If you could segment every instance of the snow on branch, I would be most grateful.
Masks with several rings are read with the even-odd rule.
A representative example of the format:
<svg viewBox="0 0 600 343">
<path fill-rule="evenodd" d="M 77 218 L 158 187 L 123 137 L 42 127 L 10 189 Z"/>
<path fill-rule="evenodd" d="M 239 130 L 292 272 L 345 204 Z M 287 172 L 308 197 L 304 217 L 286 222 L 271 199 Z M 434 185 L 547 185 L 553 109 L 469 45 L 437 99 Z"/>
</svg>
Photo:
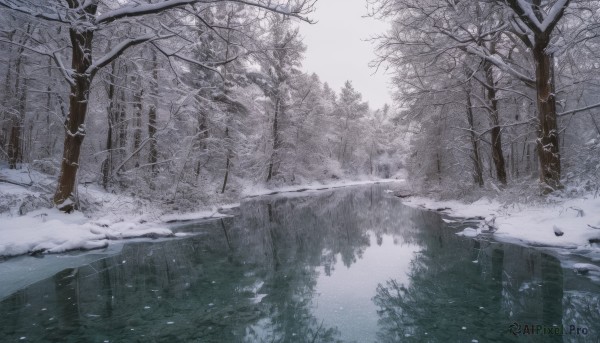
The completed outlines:
<svg viewBox="0 0 600 343">
<path fill-rule="evenodd" d="M 38 4 L 33 4 L 33 5 L 21 0 L 17 1 L 9 0 L 0 0 L 0 6 L 11 10 L 29 15 L 34 17 L 43 19 L 45 20 L 63 23 L 70 23 L 65 16 L 61 15 L 59 11 L 55 9 L 53 12 L 45 6 Z M 36 0 L 36 2 L 40 0 Z"/>
<path fill-rule="evenodd" d="M 199 3 L 211 3 L 220 2 L 217 0 L 166 0 L 161 2 L 149 4 L 144 4 L 128 5 L 101 14 L 96 17 L 96 23 L 105 23 L 110 22 L 127 17 L 135 17 L 150 14 L 158 13 L 167 10 L 188 5 Z M 301 15 L 314 5 L 315 0 L 303 0 L 293 8 L 276 3 L 270 0 L 265 1 L 229 0 L 228 2 L 238 3 L 267 10 L 273 12 L 296 17 L 303 20 L 308 21 Z"/>
<path fill-rule="evenodd" d="M 150 40 L 162 39 L 171 37 L 174 35 L 162 36 L 156 36 L 156 34 L 148 34 L 142 36 L 130 39 L 126 39 L 118 44 L 106 54 L 100 58 L 94 63 L 87 68 L 86 73 L 92 75 L 96 73 L 100 69 L 105 66 L 109 64 L 123 53 L 127 49 L 132 46 L 140 44 Z"/>
<path fill-rule="evenodd" d="M 562 16 L 567 7 L 569 6 L 570 0 L 558 0 L 552 7 L 547 15 L 544 19 L 541 25 L 542 32 L 551 31 Z"/>
<path fill-rule="evenodd" d="M 559 117 L 565 116 L 571 114 L 576 114 L 576 113 L 585 111 L 599 107 L 600 107 L 600 103 L 596 103 L 598 104 L 595 104 L 581 108 L 576 109 L 564 112 L 557 114 L 558 118 Z"/>
<path fill-rule="evenodd" d="M 43 50 L 37 49 L 11 40 L 1 39 L 0 37 L 0 43 L 5 43 L 13 45 L 18 46 L 24 49 L 41 55 L 50 56 L 51 58 L 52 54 L 50 52 Z"/>
<path fill-rule="evenodd" d="M 58 51 L 52 52 L 35 48 L 10 40 L 0 39 L 0 43 L 5 43 L 14 45 L 26 50 L 33 52 L 40 55 L 47 56 L 53 59 L 59 68 L 63 76 L 70 85 L 74 85 L 75 82 L 73 78 L 73 74 L 72 69 L 66 67 L 63 62 L 61 54 Z"/>
<path fill-rule="evenodd" d="M 485 60 L 490 62 L 500 69 L 510 74 L 526 84 L 527 86 L 531 87 L 535 87 L 535 80 L 519 72 L 510 66 L 506 63 L 501 58 L 496 55 L 491 55 L 471 46 L 468 46 L 463 49 L 469 53 L 477 56 Z"/>
<path fill-rule="evenodd" d="M 531 3 L 525 0 L 507 0 L 508 4 L 531 30 L 535 32 L 543 32 L 540 25 L 542 25 L 536 16 L 533 8 Z"/>
<path fill-rule="evenodd" d="M 92 6 L 98 3 L 94 0 L 84 0 L 76 10 L 85 10 L 91 6 Z"/>
<path fill-rule="evenodd" d="M 62 55 L 58 52 L 53 52 L 52 57 L 55 62 L 58 66 L 60 71 L 63 76 L 71 86 L 75 85 L 75 82 L 73 77 L 73 73 L 72 69 L 66 67 L 63 62 L 62 57 Z"/>
<path fill-rule="evenodd" d="M 238 0 L 234 0 L 230 2 L 235 2 L 250 6 L 261 8 L 269 11 L 281 14 L 295 17 L 308 22 L 313 22 L 302 15 L 310 11 L 314 8 L 315 0 L 304 0 L 300 1 L 298 5 L 295 6 L 295 8 L 290 8 L 289 5 L 284 5 L 276 4 L 274 5 L 272 0 L 262 1 L 252 1 Z"/>
<path fill-rule="evenodd" d="M 161 2 L 150 4 L 145 4 L 127 5 L 117 9 L 108 11 L 96 17 L 96 23 L 102 23 L 111 22 L 118 19 L 126 17 L 135 17 L 150 14 L 158 13 L 170 9 L 195 3 L 204 2 L 199 0 L 167 0 Z"/>
<path fill-rule="evenodd" d="M 220 71 L 211 66 L 219 66 L 224 65 L 237 60 L 238 56 L 229 59 L 224 61 L 212 62 L 203 62 L 195 60 L 179 54 L 176 52 L 169 52 L 163 48 L 162 48 L 157 44 L 153 44 L 156 49 L 161 52 L 164 56 L 169 58 L 173 57 L 198 66 L 205 69 L 209 70 L 219 75 L 222 79 L 224 78 Z"/>
<path fill-rule="evenodd" d="M 548 13 L 541 22 L 537 15 L 533 7 L 533 4 L 526 0 L 507 0 L 508 4 L 528 27 L 533 31 L 537 33 L 550 33 L 564 14 L 565 9 L 569 6 L 571 0 L 558 0 L 550 9 Z"/>
</svg>

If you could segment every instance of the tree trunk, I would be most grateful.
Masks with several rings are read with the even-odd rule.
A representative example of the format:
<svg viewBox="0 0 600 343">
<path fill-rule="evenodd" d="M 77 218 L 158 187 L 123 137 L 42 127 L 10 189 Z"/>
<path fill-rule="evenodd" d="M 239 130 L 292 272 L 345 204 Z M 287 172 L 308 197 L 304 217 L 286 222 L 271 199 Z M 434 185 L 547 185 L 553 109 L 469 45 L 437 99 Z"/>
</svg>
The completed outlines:
<svg viewBox="0 0 600 343">
<path fill-rule="evenodd" d="M 111 64 L 111 72 L 109 78 L 109 83 L 107 92 L 109 104 L 107 110 L 108 128 L 107 132 L 106 147 L 107 156 L 102 165 L 102 176 L 103 174 L 102 183 L 103 187 L 106 191 L 112 173 L 113 165 L 113 137 L 112 139 L 115 116 L 116 103 L 115 94 L 115 73 L 116 73 L 114 60 Z"/>
<path fill-rule="evenodd" d="M 538 119 L 539 123 L 537 143 L 540 169 L 540 180 L 545 186 L 544 193 L 548 193 L 560 188 L 561 167 L 559 147 L 559 135 L 557 123 L 555 90 L 554 89 L 554 83 L 553 66 L 554 60 L 552 56 L 545 52 L 549 42 L 549 34 L 541 34 L 536 36 L 536 44 L 533 49 L 533 55 L 536 68 L 536 81 L 537 97 Z"/>
<path fill-rule="evenodd" d="M 529 175 L 531 172 L 531 151 L 530 144 L 526 142 L 525 141 L 526 150 L 525 157 L 526 161 L 525 170 L 526 175 Z"/>
<path fill-rule="evenodd" d="M 25 86 L 23 84 L 18 91 L 20 93 L 18 110 L 17 114 L 13 115 L 11 131 L 8 148 L 9 162 L 9 169 L 16 169 L 18 163 L 21 163 L 23 159 L 23 148 L 22 144 L 23 140 L 23 129 L 25 117 L 26 105 L 26 97 L 27 91 Z"/>
<path fill-rule="evenodd" d="M 340 152 L 338 160 L 340 161 L 342 167 L 345 167 L 346 163 L 346 157 L 345 159 L 347 146 L 349 126 L 349 120 L 350 114 L 347 114 L 345 120 L 344 129 L 342 135 L 340 139 Z"/>
<path fill-rule="evenodd" d="M 125 159 L 127 150 L 127 127 L 128 127 L 125 96 L 125 90 L 120 90 L 120 96 L 118 102 L 119 105 L 117 113 L 118 133 L 119 133 L 118 138 L 119 156 L 120 154 L 121 161 Z M 125 76 L 127 72 L 125 69 Z"/>
<path fill-rule="evenodd" d="M 199 150 L 201 154 L 205 154 L 207 149 L 207 142 L 209 137 L 208 128 L 208 116 L 202 107 L 199 111 L 198 126 L 199 135 L 198 136 L 198 144 Z M 196 166 L 196 176 L 200 175 L 202 164 L 202 158 L 201 155 L 198 159 Z"/>
<path fill-rule="evenodd" d="M 112 157 L 112 135 L 113 129 L 112 118 L 108 117 L 108 124 L 106 144 L 107 157 L 106 158 L 102 165 L 102 173 L 103 177 L 102 181 L 102 185 L 105 190 L 108 188 L 108 184 L 110 180 L 110 176 L 112 173 L 113 164 Z"/>
<path fill-rule="evenodd" d="M 369 158 L 370 174 L 371 176 L 373 173 L 373 158 L 375 142 L 373 137 L 371 144 L 372 142 L 369 154 Z"/>
<path fill-rule="evenodd" d="M 518 147 L 517 142 L 512 142 L 511 145 L 511 156 L 512 174 L 514 178 L 518 178 L 519 177 L 518 158 Z"/>
<path fill-rule="evenodd" d="M 22 69 L 23 55 L 23 48 L 17 49 L 18 57 L 15 65 L 16 77 L 14 94 L 18 96 L 18 110 L 16 114 L 12 114 L 11 119 L 11 127 L 8 145 L 8 155 L 9 169 L 17 169 L 17 163 L 22 162 L 22 146 L 21 146 L 24 121 L 26 106 L 25 102 L 26 100 L 26 88 L 24 84 L 25 82 Z"/>
<path fill-rule="evenodd" d="M 497 179 L 505 186 L 507 182 L 507 178 L 505 162 L 502 147 L 502 136 L 501 132 L 498 108 L 498 103 L 493 72 L 492 64 L 488 62 L 484 62 L 484 69 L 486 76 L 486 80 L 487 84 L 486 88 L 490 109 L 489 108 L 490 119 L 492 126 L 491 134 L 492 152 L 492 157 L 496 171 Z"/>
<path fill-rule="evenodd" d="M 133 145 L 133 151 L 137 151 L 139 148 L 141 143 L 142 129 L 142 116 L 143 108 L 142 104 L 143 90 L 141 81 L 141 77 L 138 76 L 138 80 L 137 84 L 138 90 L 134 94 L 134 103 L 135 115 L 134 122 Z M 136 161 L 134 165 L 137 167 L 139 166 L 139 161 L 136 156 Z"/>
<path fill-rule="evenodd" d="M 274 121 L 273 119 L 272 133 L 273 141 L 272 152 L 268 169 L 267 182 L 271 180 L 277 173 L 276 163 L 278 158 L 278 151 L 280 147 L 280 140 L 278 127 L 278 123 L 280 108 L 280 101 L 278 98 L 275 105 Z"/>
<path fill-rule="evenodd" d="M 158 87 L 158 65 L 156 51 L 152 49 L 152 83 L 151 92 L 152 92 L 150 101 L 152 102 L 148 114 L 148 134 L 150 141 L 149 163 L 151 164 L 151 170 L 154 175 L 156 172 L 156 166 L 158 155 L 157 148 L 157 144 L 155 139 L 157 118 Z"/>
<path fill-rule="evenodd" d="M 221 193 L 223 194 L 225 192 L 229 174 L 230 164 L 230 160 L 231 150 L 228 145 L 227 150 L 226 163 L 226 167 L 225 172 Z M 225 133 L 225 137 L 227 144 L 229 144 L 228 139 L 229 141 L 229 127 L 226 127 Z"/>
<path fill-rule="evenodd" d="M 53 110 L 52 101 L 52 87 L 50 81 L 52 78 L 52 61 L 49 57 L 47 70 L 48 74 L 47 99 L 46 107 L 47 106 L 45 119 L 46 123 L 46 140 L 44 150 L 45 148 L 45 157 L 50 158 L 53 154 L 53 149 L 51 129 L 51 122 L 50 115 Z"/>
<path fill-rule="evenodd" d="M 13 68 L 12 67 L 12 58 L 9 58 L 6 63 L 6 72 L 3 92 L 2 97 L 2 103 L 6 105 L 11 97 L 12 91 L 10 85 L 11 76 Z M 4 105 L 0 110 L 0 148 L 4 147 L 7 142 L 7 133 L 8 129 L 4 125 L 5 122 L 9 122 L 9 116 L 11 116 L 8 111 L 5 110 Z M 8 44 L 8 51 L 7 55 L 10 56 L 12 55 L 12 45 Z M 9 34 L 9 40 L 12 40 L 12 36 Z"/>
<path fill-rule="evenodd" d="M 225 134 L 225 142 L 227 146 L 226 157 L 226 166 L 224 178 L 221 193 L 222 194 L 225 192 L 229 176 L 230 168 L 230 159 L 232 155 L 232 151 L 231 144 L 229 136 L 229 129 L 230 123 L 231 113 L 227 113 L 226 125 Z M 225 61 L 229 60 L 230 47 L 231 41 L 231 30 L 227 30 Z M 224 66 L 223 87 L 223 91 L 225 94 L 229 94 L 229 90 L 227 82 L 228 74 L 228 70 L 227 65 Z M 230 12 L 227 18 L 227 28 L 231 27 L 231 23 L 232 17 Z"/>
<path fill-rule="evenodd" d="M 17 169 L 17 164 L 21 162 L 20 152 L 21 150 L 20 144 L 21 140 L 22 127 L 22 123 L 20 115 L 14 115 L 12 122 L 9 141 L 8 148 L 8 155 L 9 169 Z"/>
<path fill-rule="evenodd" d="M 561 173 L 561 167 L 559 147 L 559 135 L 556 108 L 554 70 L 554 59 L 552 53 L 547 51 L 550 41 L 552 32 L 562 18 L 571 1 L 557 2 L 552 6 L 548 14 L 542 10 L 543 0 L 531 0 L 531 7 L 538 22 L 545 24 L 541 26 L 533 22 L 529 17 L 531 13 L 525 10 L 524 3 L 519 0 L 505 0 L 507 3 L 530 29 L 534 36 L 533 42 L 531 49 L 535 66 L 535 85 L 537 93 L 536 101 L 538 113 L 538 135 L 536 147 L 539 160 L 539 172 L 540 180 L 544 187 L 543 192 L 548 193 L 563 187 L 560 183 Z M 531 41 L 527 38 L 526 43 Z"/>
<path fill-rule="evenodd" d="M 438 179 L 438 181 L 441 185 L 442 175 L 442 170 L 440 154 L 438 153 L 436 153 L 436 164 Z"/>
<path fill-rule="evenodd" d="M 92 63 L 92 48 L 93 30 L 79 27 L 73 27 L 69 30 L 72 49 L 72 58 L 73 82 L 70 87 L 69 106 L 69 112 L 65 122 L 65 135 L 63 156 L 58 184 L 53 200 L 56 205 L 61 205 L 73 195 L 79 166 L 80 150 L 86 133 L 84 123 L 87 112 L 91 79 L 92 76 L 86 72 Z M 70 205 L 61 208 L 69 212 L 75 207 Z M 94 14 L 96 9 L 94 5 L 87 8 Z M 80 5 L 74 1 L 69 1 L 69 5 Z"/>
<path fill-rule="evenodd" d="M 467 119 L 470 131 L 470 138 L 473 151 L 472 159 L 474 163 L 474 171 L 473 175 L 476 183 L 479 187 L 483 187 L 484 183 L 483 175 L 483 171 L 480 154 L 479 153 L 479 140 L 477 136 L 475 131 L 473 114 L 471 101 L 470 90 L 467 94 L 467 104 L 466 109 Z"/>
</svg>

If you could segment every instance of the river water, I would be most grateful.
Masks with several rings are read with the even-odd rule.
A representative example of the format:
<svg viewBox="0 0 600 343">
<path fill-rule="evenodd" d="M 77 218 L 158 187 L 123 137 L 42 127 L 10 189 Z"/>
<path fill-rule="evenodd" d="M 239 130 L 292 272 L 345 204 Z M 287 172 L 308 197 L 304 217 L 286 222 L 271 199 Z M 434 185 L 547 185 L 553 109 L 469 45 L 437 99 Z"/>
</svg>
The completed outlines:
<svg viewBox="0 0 600 343">
<path fill-rule="evenodd" d="M 449 227 L 438 214 L 405 207 L 398 199 L 386 193 L 384 184 L 284 196 L 259 197 L 242 203 L 239 215 L 222 220 L 177 226 L 175 230 L 195 234 L 181 239 L 127 244 L 116 253 L 73 268 L 68 268 L 19 290 L 0 301 L 0 342 L 402 342 L 596 342 L 600 340 L 600 282 L 592 276 L 576 274 L 558 253 L 455 235 L 462 226 Z"/>
</svg>

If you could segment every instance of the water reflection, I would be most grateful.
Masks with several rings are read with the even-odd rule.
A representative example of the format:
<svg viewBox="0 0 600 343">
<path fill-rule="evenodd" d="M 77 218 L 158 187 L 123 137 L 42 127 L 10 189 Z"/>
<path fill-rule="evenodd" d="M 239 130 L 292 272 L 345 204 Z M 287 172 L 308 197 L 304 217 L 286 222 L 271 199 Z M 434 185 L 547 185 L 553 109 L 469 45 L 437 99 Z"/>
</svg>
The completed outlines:
<svg viewBox="0 0 600 343">
<path fill-rule="evenodd" d="M 379 323 L 378 342 L 440 342 L 455 341 L 468 342 L 511 341 L 556 342 L 597 342 L 600 336 L 600 318 L 599 285 L 586 278 L 576 275 L 571 269 L 563 269 L 556 258 L 540 251 L 521 247 L 485 241 L 463 240 L 439 230 L 437 234 L 422 234 L 423 239 L 430 241 L 420 253 L 413 257 L 409 274 L 409 282 L 403 283 L 391 278 L 378 286 L 374 301 L 379 308 Z M 587 329 L 587 335 L 570 332 L 572 327 Z M 550 331 L 563 329 L 561 335 Z"/>
<path fill-rule="evenodd" d="M 183 231 L 197 231 L 199 235 L 184 239 L 152 243 L 136 243 L 125 246 L 120 254 L 74 269 L 68 269 L 18 292 L 0 302 L 0 341 L 66 342 L 245 342 L 432 341 L 506 341 L 512 339 L 507 326 L 512 322 L 587 326 L 590 330 L 589 339 L 598 332 L 598 285 L 562 269 L 557 259 L 534 250 L 461 238 L 443 224 L 439 216 L 401 206 L 398 200 L 383 193 L 385 187 L 375 186 L 323 192 L 318 195 L 256 199 L 241 205 L 239 217 L 179 228 Z M 544 337 L 544 341 L 564 339 Z"/>
</svg>

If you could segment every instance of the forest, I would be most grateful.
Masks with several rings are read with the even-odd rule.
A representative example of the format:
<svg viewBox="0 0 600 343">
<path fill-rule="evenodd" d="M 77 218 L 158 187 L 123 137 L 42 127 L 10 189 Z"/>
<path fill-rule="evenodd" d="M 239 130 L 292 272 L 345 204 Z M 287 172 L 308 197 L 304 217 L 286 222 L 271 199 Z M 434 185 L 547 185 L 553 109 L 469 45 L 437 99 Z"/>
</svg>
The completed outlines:
<svg viewBox="0 0 600 343">
<path fill-rule="evenodd" d="M 488 196 L 505 203 L 596 198 L 600 189 L 600 110 L 599 2 L 584 0 L 487 0 L 473 1 L 365 0 L 365 16 L 385 22 L 389 29 L 369 38 L 373 49 L 372 71 L 389 74 L 393 102 L 374 109 L 349 79 L 341 89 L 334 89 L 316 74 L 302 69 L 307 47 L 303 42 L 302 27 L 319 24 L 311 18 L 319 3 L 309 0 L 200 1 L 196 0 L 101 1 L 81 0 L 54 1 L 0 0 L 1 89 L 0 111 L 0 184 L 28 188 L 27 193 L 6 190 L 0 212 L 21 215 L 43 208 L 54 208 L 69 213 L 76 209 L 86 213 L 125 212 L 116 199 L 141 213 L 184 213 L 238 202 L 256 191 L 358 180 L 392 179 L 404 182 L 400 196 L 419 195 L 472 202 Z"/>
<path fill-rule="evenodd" d="M 375 65 L 387 63 L 393 69 L 396 106 L 402 110 L 402 120 L 411 138 L 407 167 L 413 181 L 422 187 L 460 196 L 470 184 L 493 193 L 509 188 L 521 195 L 559 193 L 565 190 L 579 194 L 598 191 L 599 157 L 598 79 L 600 67 L 598 52 L 599 2 L 570 0 L 486 0 L 480 1 L 380 0 L 373 2 L 373 15 L 392 22 L 392 29 L 378 37 L 376 49 L 378 56 Z"/>
<path fill-rule="evenodd" d="M 519 342 L 523 341 L 564 342 L 600 341 L 600 4 L 600 0 L 0 0 L 0 173 L 0 341 L 279 342 Z M 348 61 L 361 62 L 372 78 L 363 79 Z M 386 97 L 380 91 L 379 76 L 389 79 Z M 314 68 L 315 55 L 333 70 Z"/>
<path fill-rule="evenodd" d="M 299 29 L 301 25 L 310 25 L 314 2 L 305 0 L 276 3 L 269 1 L 188 1 L 174 0 L 145 2 L 2 0 L 0 4 L 1 77 L 3 81 L 0 103 L 0 155 L 4 168 L 17 169 L 28 168 L 51 176 L 42 190 L 47 199 L 41 200 L 67 211 L 82 207 L 77 185 L 98 185 L 108 192 L 126 194 L 181 209 L 239 200 L 240 192 L 248 185 L 280 186 L 315 181 L 341 180 L 364 175 L 389 178 L 399 171 L 395 149 L 400 142 L 399 123 L 389 105 L 374 110 L 349 81 L 339 90 L 332 89 L 316 75 L 300 70 L 305 49 Z"/>
</svg>

